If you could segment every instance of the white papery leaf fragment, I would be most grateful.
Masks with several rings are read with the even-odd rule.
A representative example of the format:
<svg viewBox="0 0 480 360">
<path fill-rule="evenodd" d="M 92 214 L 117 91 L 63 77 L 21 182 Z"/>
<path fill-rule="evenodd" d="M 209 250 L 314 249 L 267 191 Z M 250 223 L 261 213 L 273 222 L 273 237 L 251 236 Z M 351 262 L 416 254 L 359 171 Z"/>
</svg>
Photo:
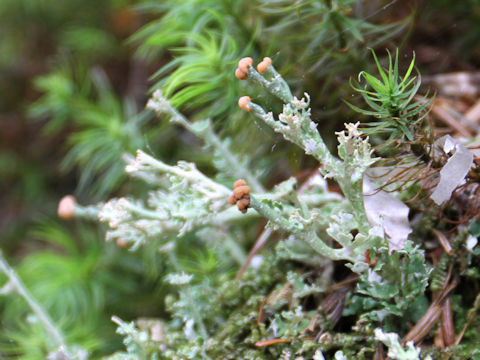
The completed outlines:
<svg viewBox="0 0 480 360">
<path fill-rule="evenodd" d="M 439 149 L 446 154 L 453 152 L 453 154 L 449 159 L 440 172 L 440 180 L 430 197 L 438 205 L 440 205 L 446 201 L 449 200 L 453 192 L 458 186 L 462 184 L 473 163 L 473 153 L 461 144 L 457 143 L 450 135 L 446 135 L 435 141 L 434 145 L 435 149 Z"/>
<path fill-rule="evenodd" d="M 366 175 L 363 180 L 364 205 L 368 221 L 373 227 L 378 226 L 384 229 L 389 245 L 389 252 L 400 250 L 404 247 L 409 235 L 412 231 L 408 218 L 409 210 L 408 206 L 388 192 L 381 190 L 374 184 L 370 178 Z"/>
</svg>

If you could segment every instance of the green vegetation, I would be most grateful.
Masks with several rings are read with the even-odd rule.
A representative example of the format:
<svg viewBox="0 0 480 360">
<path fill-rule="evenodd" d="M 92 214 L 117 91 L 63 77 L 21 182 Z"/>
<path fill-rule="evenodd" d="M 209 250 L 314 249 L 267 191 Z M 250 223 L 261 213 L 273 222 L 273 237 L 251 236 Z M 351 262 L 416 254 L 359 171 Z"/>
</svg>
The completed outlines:
<svg viewBox="0 0 480 360">
<path fill-rule="evenodd" d="M 480 51 L 473 40 L 480 31 L 480 7 L 475 1 L 455 2 L 446 0 L 415 7 L 415 2 L 343 0 L 290 1 L 278 0 L 161 0 L 44 1 L 6 0 L 0 6 L 5 39 L 0 46 L 1 118 L 6 120 L 5 133 L 0 135 L 0 183 L 5 189 L 0 205 L 4 221 L 0 222 L 0 358 L 29 360 L 46 359 L 195 359 L 463 359 L 480 357 L 479 330 L 479 221 L 478 116 L 474 112 L 480 88 L 472 70 L 479 63 Z M 452 73 L 464 69 L 461 77 L 444 80 L 438 73 Z M 456 26 L 466 35 L 458 38 Z"/>
</svg>

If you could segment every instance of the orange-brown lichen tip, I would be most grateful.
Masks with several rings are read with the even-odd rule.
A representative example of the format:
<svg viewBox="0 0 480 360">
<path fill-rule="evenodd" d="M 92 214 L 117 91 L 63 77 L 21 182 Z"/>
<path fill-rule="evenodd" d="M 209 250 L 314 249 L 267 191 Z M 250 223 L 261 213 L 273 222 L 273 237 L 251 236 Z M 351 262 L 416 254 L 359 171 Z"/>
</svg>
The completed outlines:
<svg viewBox="0 0 480 360">
<path fill-rule="evenodd" d="M 257 66 L 257 71 L 260 73 L 264 73 L 267 69 L 272 63 L 272 59 L 268 57 L 265 57 Z"/>
<path fill-rule="evenodd" d="M 250 193 L 250 187 L 246 185 L 242 185 L 235 188 L 233 192 L 236 199 L 240 199 L 244 197 L 245 195 L 249 195 Z"/>
<path fill-rule="evenodd" d="M 242 80 L 246 79 L 247 74 L 244 72 L 239 68 L 238 67 L 235 71 L 235 77 L 240 80 Z"/>
<path fill-rule="evenodd" d="M 129 245 L 129 243 L 123 239 L 122 238 L 118 238 L 116 241 L 116 245 L 121 248 L 127 248 Z"/>
<path fill-rule="evenodd" d="M 247 185 L 246 181 L 242 179 L 240 179 L 236 180 L 233 184 L 234 189 L 235 188 L 239 186 Z"/>
<path fill-rule="evenodd" d="M 68 195 L 63 197 L 60 201 L 58 205 L 57 213 L 60 218 L 65 219 L 70 219 L 74 216 L 75 210 L 76 201 L 75 197 L 71 195 Z"/>
<path fill-rule="evenodd" d="M 244 57 L 246 58 L 242 58 L 238 63 L 238 70 L 239 68 L 242 72 L 247 73 L 248 71 L 248 66 L 252 65 L 253 63 L 253 59 L 250 57 Z"/>
<path fill-rule="evenodd" d="M 236 199 L 234 195 L 232 194 L 228 197 L 227 201 L 229 204 L 234 205 L 236 204 Z"/>
<path fill-rule="evenodd" d="M 248 198 L 244 198 L 237 201 L 237 208 L 244 213 L 248 208 L 250 204 L 250 199 Z"/>
<path fill-rule="evenodd" d="M 238 102 L 238 106 L 242 109 L 247 112 L 250 112 L 251 110 L 249 104 L 251 102 L 251 98 L 248 96 L 244 96 L 240 98 L 239 98 Z"/>
</svg>

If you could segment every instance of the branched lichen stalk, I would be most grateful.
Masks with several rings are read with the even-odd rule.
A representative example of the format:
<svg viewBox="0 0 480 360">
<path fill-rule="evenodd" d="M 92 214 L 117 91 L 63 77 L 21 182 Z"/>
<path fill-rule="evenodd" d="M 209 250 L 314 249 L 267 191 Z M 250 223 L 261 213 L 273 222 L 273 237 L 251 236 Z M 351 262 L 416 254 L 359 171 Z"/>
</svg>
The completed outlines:
<svg viewBox="0 0 480 360">
<path fill-rule="evenodd" d="M 146 106 L 160 114 L 165 113 L 171 116 L 170 122 L 180 125 L 203 140 L 209 145 L 218 150 L 222 155 L 231 168 L 237 178 L 245 178 L 256 192 L 264 192 L 265 190 L 256 177 L 252 175 L 252 172 L 248 169 L 241 165 L 241 161 L 236 157 L 219 137 L 215 133 L 212 129 L 211 124 L 209 120 L 206 121 L 206 126 L 200 127 L 193 124 L 182 114 L 175 108 L 171 104 L 163 95 L 158 89 Z"/>
<path fill-rule="evenodd" d="M 283 134 L 286 139 L 305 149 L 306 153 L 311 155 L 323 165 L 323 169 L 320 170 L 324 176 L 334 175 L 341 189 L 345 196 L 350 202 L 353 208 L 359 224 L 367 224 L 367 220 L 363 203 L 363 192 L 361 179 L 353 182 L 351 178 L 351 173 L 354 169 L 349 169 L 344 163 L 331 154 L 325 143 L 311 120 L 307 111 L 303 111 L 301 118 L 294 119 L 303 124 L 293 124 L 303 128 L 301 132 L 292 130 L 290 125 L 285 125 L 280 121 L 276 120 L 271 112 L 267 113 L 262 107 L 257 104 L 250 102 L 248 106 L 253 114 L 275 130 L 275 131 Z"/>
<path fill-rule="evenodd" d="M 184 170 L 177 166 L 171 166 L 159 161 L 152 157 L 147 155 L 143 152 L 137 151 L 137 158 L 141 157 L 142 161 L 145 166 L 151 166 L 153 170 L 157 170 L 160 174 L 167 173 L 173 174 L 190 182 L 195 183 L 199 181 L 209 185 L 213 189 L 217 189 L 220 191 L 229 192 L 228 188 L 225 187 L 212 180 L 198 171 L 193 172 Z M 207 189 L 204 190 L 207 196 L 209 193 Z"/>
<path fill-rule="evenodd" d="M 273 208 L 259 200 L 254 196 L 250 196 L 250 206 L 263 216 L 270 220 L 274 225 L 278 226 L 282 230 L 294 234 L 300 234 L 303 230 L 303 226 L 298 226 L 294 225 L 286 218 L 281 213 L 274 210 Z"/>
<path fill-rule="evenodd" d="M 347 249 L 334 249 L 325 244 L 325 242 L 319 238 L 315 231 L 307 231 L 301 223 L 292 223 L 291 219 L 288 219 L 268 205 L 258 200 L 255 196 L 251 195 L 250 198 L 250 206 L 263 216 L 267 218 L 273 225 L 278 226 L 281 230 L 294 235 L 308 244 L 318 253 L 333 260 L 347 260 L 355 263 L 356 259 L 349 254 Z"/>
<path fill-rule="evenodd" d="M 334 249 L 325 244 L 325 242 L 318 237 L 318 235 L 313 232 L 308 232 L 310 233 L 302 234 L 301 239 L 307 243 L 319 254 L 328 258 L 332 260 L 346 260 L 354 263 L 358 260 L 346 253 L 346 249 Z"/>
<path fill-rule="evenodd" d="M 353 213 L 362 231 L 368 231 L 367 220 L 363 202 L 363 172 L 376 160 L 371 157 L 371 150 L 368 144 L 368 140 L 361 140 L 361 133 L 357 129 L 358 124 L 346 124 L 348 133 L 343 132 L 337 133 L 341 142 L 339 148 L 340 160 L 332 155 L 319 133 L 316 125 L 311 119 L 309 104 L 311 99 L 305 92 L 305 98 L 299 99 L 293 97 L 287 83 L 275 69 L 271 63 L 271 59 L 267 58 L 257 66 L 259 72 L 253 67 L 251 58 L 243 58 L 239 63 L 236 74 L 239 79 L 248 79 L 260 85 L 284 102 L 283 110 L 277 120 L 272 112 L 266 112 L 260 105 L 255 104 L 247 95 L 239 99 L 239 106 L 246 111 L 250 112 L 271 127 L 274 131 L 283 135 L 285 139 L 294 143 L 305 150 L 305 153 L 314 157 L 322 164 L 322 174 L 336 179 L 345 196 L 350 202 L 353 209 Z"/>
<path fill-rule="evenodd" d="M 327 167 L 338 165 L 340 165 L 340 161 L 331 154 L 323 140 L 314 126 L 313 127 L 309 126 L 307 130 L 308 138 L 302 133 L 302 137 L 298 136 L 292 136 L 293 134 L 288 125 L 284 125 L 280 121 L 276 120 L 271 112 L 267 113 L 260 105 L 250 102 L 249 107 L 253 115 L 260 119 L 268 125 L 275 131 L 283 134 L 285 138 L 302 148 L 306 147 L 307 153 L 313 156 L 322 164 Z M 325 175 L 326 173 L 323 169 L 319 170 Z"/>
<path fill-rule="evenodd" d="M 288 85 L 283 78 L 275 69 L 271 64 L 267 69 L 265 74 L 271 78 L 270 82 L 261 75 L 251 66 L 249 66 L 248 71 L 248 79 L 252 80 L 268 90 L 271 94 L 278 97 L 286 103 L 290 103 L 293 99 L 293 96 Z"/>
<path fill-rule="evenodd" d="M 74 215 L 75 213 L 75 218 L 81 218 L 87 220 L 96 220 L 103 204 L 101 204 L 90 206 L 81 206 L 77 204 L 75 206 Z"/>
<path fill-rule="evenodd" d="M 363 184 L 362 180 L 354 182 L 348 180 L 344 178 L 337 178 L 337 181 L 341 189 L 345 196 L 349 201 L 354 211 L 353 213 L 357 220 L 358 225 L 360 231 L 368 231 L 369 227 L 364 205 L 363 194 Z"/>
</svg>

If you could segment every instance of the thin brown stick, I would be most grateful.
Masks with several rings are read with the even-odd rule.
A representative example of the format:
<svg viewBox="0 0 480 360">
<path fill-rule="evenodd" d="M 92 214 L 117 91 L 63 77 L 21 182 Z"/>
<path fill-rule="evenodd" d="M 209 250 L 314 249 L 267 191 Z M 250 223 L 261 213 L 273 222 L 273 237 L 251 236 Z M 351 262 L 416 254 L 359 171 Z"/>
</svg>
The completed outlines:
<svg viewBox="0 0 480 360">
<path fill-rule="evenodd" d="M 445 346 L 449 346 L 455 344 L 455 334 L 453 316 L 450 297 L 446 297 L 446 298 L 442 306 L 441 329 L 443 338 L 443 342 Z"/>
<path fill-rule="evenodd" d="M 456 131 L 463 136 L 467 138 L 471 138 L 471 133 L 467 128 L 451 115 L 436 101 L 434 99 L 432 106 L 431 111 L 436 117 L 447 125 L 452 129 Z"/>
<path fill-rule="evenodd" d="M 269 340 L 264 340 L 258 341 L 255 343 L 255 347 L 260 348 L 283 343 L 288 343 L 292 341 L 291 339 L 271 339 Z"/>
<path fill-rule="evenodd" d="M 441 293 L 431 304 L 425 313 L 417 323 L 410 330 L 405 336 L 402 340 L 402 345 L 405 345 L 407 342 L 412 341 L 416 344 L 420 342 L 428 335 L 430 331 L 440 318 L 442 313 L 442 303 L 447 296 L 458 284 L 458 280 L 457 280 L 447 286 L 445 286 Z M 445 283 L 446 284 L 448 283 L 448 279 L 451 273 L 451 267 Z"/>
<path fill-rule="evenodd" d="M 264 308 L 269 298 L 265 297 L 262 302 L 259 309 L 257 319 L 257 324 L 261 324 L 264 320 L 265 310 Z"/>
<path fill-rule="evenodd" d="M 384 354 L 383 344 L 380 342 L 378 342 L 373 359 L 374 360 L 383 360 L 385 359 Z"/>
<path fill-rule="evenodd" d="M 454 251 L 452 247 L 451 246 L 450 242 L 445 235 L 441 232 L 435 229 L 432 229 L 432 231 L 435 235 L 438 241 L 443 248 L 446 253 L 450 256 L 454 255 Z"/>
</svg>

